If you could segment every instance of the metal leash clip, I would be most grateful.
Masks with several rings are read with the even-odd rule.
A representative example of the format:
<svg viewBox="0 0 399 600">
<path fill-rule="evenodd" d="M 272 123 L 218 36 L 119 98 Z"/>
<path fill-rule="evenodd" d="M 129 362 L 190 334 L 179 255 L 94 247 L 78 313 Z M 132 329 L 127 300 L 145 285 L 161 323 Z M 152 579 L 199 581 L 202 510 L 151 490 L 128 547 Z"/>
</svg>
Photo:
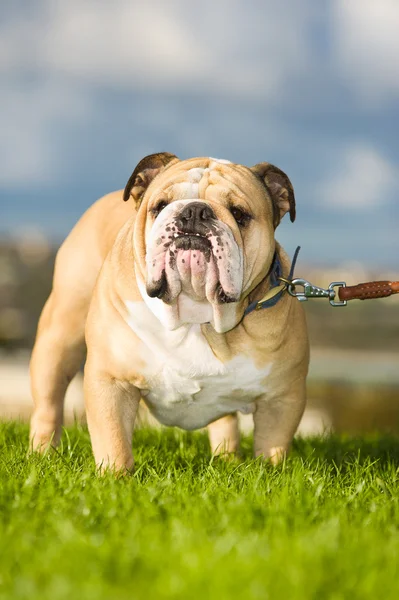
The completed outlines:
<svg viewBox="0 0 399 600">
<path fill-rule="evenodd" d="M 327 289 L 316 286 L 304 279 L 300 278 L 296 278 L 291 281 L 279 278 L 286 283 L 288 292 L 291 296 L 296 297 L 300 302 L 306 301 L 310 298 L 327 298 L 332 306 L 347 306 L 347 300 L 339 301 L 335 301 L 336 296 L 337 294 L 334 288 L 338 286 L 341 287 L 346 287 L 346 282 L 332 282 Z M 296 286 L 300 286 L 303 287 L 303 291 L 296 291 Z"/>
</svg>

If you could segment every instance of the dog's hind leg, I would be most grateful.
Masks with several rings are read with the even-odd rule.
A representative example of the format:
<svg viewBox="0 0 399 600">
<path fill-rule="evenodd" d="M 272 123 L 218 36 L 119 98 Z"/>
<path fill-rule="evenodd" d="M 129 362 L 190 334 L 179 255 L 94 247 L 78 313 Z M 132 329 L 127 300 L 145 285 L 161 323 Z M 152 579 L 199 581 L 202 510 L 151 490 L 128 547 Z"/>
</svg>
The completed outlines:
<svg viewBox="0 0 399 600">
<path fill-rule="evenodd" d="M 64 397 L 68 386 L 82 364 L 85 354 L 84 327 L 87 308 L 68 305 L 53 292 L 50 296 L 44 308 L 40 319 L 37 336 L 33 351 L 30 365 L 31 381 L 31 389 L 34 402 L 34 409 L 31 421 L 30 435 L 31 449 L 40 451 L 44 451 L 50 444 L 54 446 L 59 442 L 63 420 Z"/>
<path fill-rule="evenodd" d="M 32 354 L 30 366 L 31 388 L 34 404 L 34 410 L 31 420 L 30 437 L 31 449 L 43 451 L 50 445 L 56 446 L 60 438 L 63 420 L 64 397 L 68 386 L 82 364 L 85 356 L 85 324 L 93 288 L 101 265 L 101 258 L 98 254 L 93 243 L 85 247 L 84 242 L 88 235 L 85 229 L 78 225 L 71 233 L 58 251 L 55 266 L 53 288 L 40 317 L 36 339 Z"/>
<path fill-rule="evenodd" d="M 238 418 L 236 414 L 232 414 L 223 417 L 208 425 L 208 432 L 212 454 L 220 456 L 226 455 L 230 455 L 237 452 L 239 447 L 240 437 L 239 431 Z"/>
</svg>

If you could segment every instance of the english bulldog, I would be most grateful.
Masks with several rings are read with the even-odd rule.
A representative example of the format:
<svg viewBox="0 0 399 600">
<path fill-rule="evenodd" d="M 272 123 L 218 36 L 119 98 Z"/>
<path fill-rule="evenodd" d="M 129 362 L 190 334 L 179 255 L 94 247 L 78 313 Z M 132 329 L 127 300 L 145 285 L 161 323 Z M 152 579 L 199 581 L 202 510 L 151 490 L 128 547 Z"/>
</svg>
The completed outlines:
<svg viewBox="0 0 399 600">
<path fill-rule="evenodd" d="M 276 260 L 284 277 L 288 276 L 290 260 L 275 239 L 275 230 L 286 212 L 295 221 L 295 196 L 289 177 L 277 167 L 265 162 L 250 168 L 224 160 L 201 158 L 182 160 L 167 152 L 146 156 L 137 166 L 124 189 L 108 194 L 91 206 L 73 229 L 57 253 L 52 291 L 42 313 L 31 361 L 31 379 L 34 404 L 30 435 L 32 449 L 42 451 L 59 441 L 63 418 L 63 402 L 67 386 L 82 364 L 87 346 L 84 380 L 85 406 L 95 460 L 98 467 L 130 472 L 133 467 L 132 436 L 140 398 L 160 423 L 189 430 L 208 427 L 212 453 L 226 455 L 238 451 L 239 439 L 237 411 L 254 414 L 254 454 L 277 464 L 286 454 L 303 413 L 309 352 L 305 318 L 300 302 L 285 293 L 268 309 L 248 311 L 270 291 Z"/>
</svg>

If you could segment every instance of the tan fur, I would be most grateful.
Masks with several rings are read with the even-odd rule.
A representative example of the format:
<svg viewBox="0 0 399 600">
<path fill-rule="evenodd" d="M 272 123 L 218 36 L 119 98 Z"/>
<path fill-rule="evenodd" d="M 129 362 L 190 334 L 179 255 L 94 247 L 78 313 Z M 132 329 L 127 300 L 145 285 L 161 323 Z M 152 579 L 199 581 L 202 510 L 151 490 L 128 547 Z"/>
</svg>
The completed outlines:
<svg viewBox="0 0 399 600">
<path fill-rule="evenodd" d="M 214 163 L 205 158 L 164 163 L 158 174 L 143 191 L 142 176 L 134 189 L 140 190 L 136 209 L 131 201 L 123 203 L 121 190 L 99 200 L 83 215 L 58 252 L 52 292 L 43 310 L 31 362 L 32 392 L 35 406 L 31 424 L 31 448 L 42 451 L 59 440 L 62 423 L 63 401 L 67 386 L 83 361 L 86 337 L 85 396 L 88 423 L 97 466 L 130 471 L 133 466 L 131 439 L 141 392 L 145 387 L 145 361 L 140 353 L 140 339 L 127 324 L 126 302 L 143 302 L 137 281 L 145 282 L 146 240 L 152 225 L 149 210 L 159 198 L 166 196 L 169 201 L 177 200 L 175 184 L 186 181 L 188 170 L 198 167 L 207 169 L 199 184 L 199 197 L 210 205 L 220 220 L 229 225 L 245 256 L 244 290 L 236 309 L 237 325 L 224 333 L 217 333 L 210 324 L 201 324 L 201 329 L 214 355 L 224 364 L 241 355 L 248 356 L 259 370 L 270 364 L 274 365 L 263 394 L 257 398 L 254 416 L 254 451 L 275 463 L 282 459 L 288 450 L 305 406 L 305 382 L 308 365 L 308 344 L 305 319 L 300 303 L 286 294 L 274 309 L 257 311 L 240 320 L 248 302 L 261 299 L 269 286 L 268 272 L 275 248 L 272 206 L 264 186 L 247 167 Z M 209 425 L 212 453 L 236 452 L 239 441 L 236 415 L 228 415 Z M 240 231 L 229 210 L 232 198 L 251 209 L 255 217 L 251 235 Z M 278 245 L 285 276 L 289 269 L 289 259 Z"/>
<path fill-rule="evenodd" d="M 233 414 L 234 415 L 227 415 L 208 425 L 208 431 L 210 444 L 212 453 L 217 456 L 223 456 L 236 453 L 238 449 L 240 437 L 239 432 L 239 428 L 237 415 Z"/>
</svg>

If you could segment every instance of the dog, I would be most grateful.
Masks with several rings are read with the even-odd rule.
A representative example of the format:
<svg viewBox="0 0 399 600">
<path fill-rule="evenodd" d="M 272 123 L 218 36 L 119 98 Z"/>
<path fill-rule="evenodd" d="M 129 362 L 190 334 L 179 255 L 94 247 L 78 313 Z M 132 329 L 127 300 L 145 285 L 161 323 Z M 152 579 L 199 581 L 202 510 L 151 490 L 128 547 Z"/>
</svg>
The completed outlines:
<svg viewBox="0 0 399 600">
<path fill-rule="evenodd" d="M 293 187 L 286 173 L 266 162 L 249 167 L 213 158 L 178 159 L 174 154 L 158 153 L 141 159 L 124 189 L 108 194 L 93 204 L 81 218 L 57 252 L 52 291 L 42 313 L 31 360 L 31 383 L 34 406 L 30 431 L 31 448 L 41 452 L 60 441 L 64 396 L 68 385 L 83 362 L 87 346 L 84 380 L 85 407 L 96 466 L 126 472 L 133 470 L 132 435 L 140 398 L 162 424 L 191 430 L 207 426 L 213 454 L 225 456 L 238 451 L 239 443 L 237 411 L 254 414 L 254 454 L 278 464 L 288 451 L 305 407 L 309 352 L 306 322 L 301 303 L 286 293 L 270 308 L 249 311 L 271 288 L 276 260 L 283 276 L 287 278 L 291 261 L 275 239 L 275 230 L 286 212 L 295 220 L 295 200 Z"/>
</svg>

